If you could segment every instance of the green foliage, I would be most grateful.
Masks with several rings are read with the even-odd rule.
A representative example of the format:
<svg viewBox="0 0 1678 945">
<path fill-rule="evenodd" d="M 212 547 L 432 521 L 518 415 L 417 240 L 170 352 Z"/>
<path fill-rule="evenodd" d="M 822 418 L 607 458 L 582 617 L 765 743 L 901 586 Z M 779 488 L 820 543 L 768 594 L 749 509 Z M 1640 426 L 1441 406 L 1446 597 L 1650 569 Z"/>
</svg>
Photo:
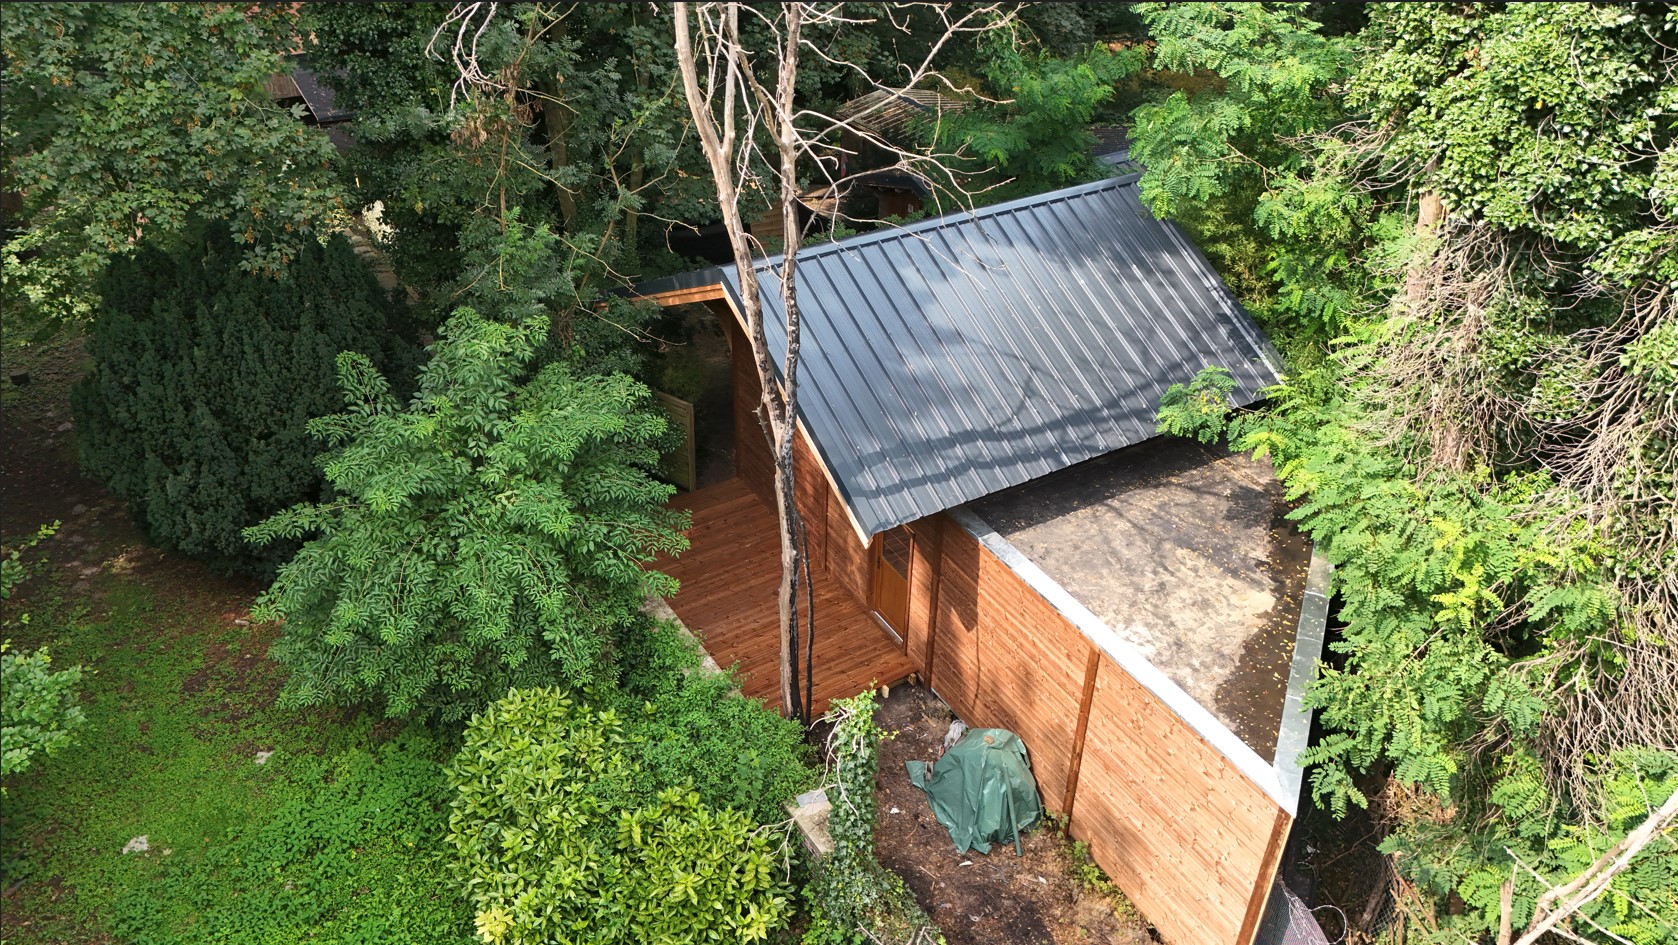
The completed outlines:
<svg viewBox="0 0 1678 945">
<path fill-rule="evenodd" d="M 0 601 L 9 600 L 18 586 L 44 567 L 45 561 L 28 561 L 24 557 L 41 543 L 56 533 L 61 523 L 56 521 L 38 528 L 34 534 L 14 544 L 0 545 Z M 4 626 L 10 627 L 13 623 L 28 624 L 29 614 L 15 615 L 9 612 L 3 616 Z"/>
<path fill-rule="evenodd" d="M 206 560 L 218 569 L 270 574 L 297 546 L 281 542 L 262 550 L 246 543 L 240 531 L 295 503 L 320 498 L 323 481 L 311 458 L 319 446 L 305 425 L 344 406 L 334 383 L 334 362 L 341 351 L 358 351 L 406 385 L 415 354 L 397 333 L 405 319 L 342 237 L 302 246 L 279 280 L 244 270 L 239 249 L 220 225 L 211 227 L 170 255 L 154 249 L 114 260 L 101 286 L 104 304 L 88 344 L 94 367 L 72 392 L 83 469 L 129 503 L 130 512 L 146 537 L 160 546 Z"/>
<path fill-rule="evenodd" d="M 94 281 L 109 259 L 186 231 L 197 218 L 224 219 L 247 249 L 245 262 L 276 273 L 303 250 L 308 232 L 341 207 L 341 194 L 330 172 L 335 152 L 326 136 L 273 104 L 264 87 L 270 76 L 288 71 L 284 56 L 295 35 L 295 12 L 285 5 L 252 8 L 193 4 L 102 4 L 34 3 L 8 8 L 0 35 L 5 63 L 0 92 L 6 103 L 3 144 L 5 189 L 22 194 L 21 229 L 5 244 L 8 338 L 26 337 L 30 317 L 56 323 L 95 315 Z"/>
<path fill-rule="evenodd" d="M 1562 885 L 1583 872 L 1649 816 L 1678 789 L 1678 754 L 1630 748 L 1610 756 L 1595 775 L 1603 819 L 1594 823 L 1568 823 L 1538 806 L 1549 798 L 1534 760 L 1524 762 L 1527 769 L 1499 780 L 1491 796 L 1500 816 L 1516 824 L 1515 837 L 1499 848 L 1449 846 L 1455 832 L 1424 819 L 1404 822 L 1382 843 L 1382 849 L 1401 858 L 1423 855 L 1429 867 L 1423 878 L 1439 896 L 1457 893 L 1471 911 L 1461 925 L 1489 930 L 1499 924 L 1501 885 L 1513 877 L 1516 889 L 1511 917 L 1517 930 L 1531 921 L 1535 901 L 1552 887 Z M 1678 840 L 1669 829 L 1659 833 L 1581 912 L 1607 934 L 1642 945 L 1671 942 L 1678 931 Z M 1580 931 L 1593 928 L 1580 918 L 1570 924 Z"/>
<path fill-rule="evenodd" d="M 482 71 L 520 89 L 516 98 L 491 90 L 457 88 L 454 64 L 425 56 L 425 50 L 450 10 L 446 5 L 380 4 L 305 4 L 300 17 L 311 38 L 311 62 L 333 71 L 342 102 L 358 109 L 356 152 L 351 155 L 362 203 L 382 200 L 395 233 L 390 249 L 399 276 L 429 299 L 452 291 L 472 250 L 461 241 L 469 220 L 520 211 L 529 224 L 545 223 L 565 240 L 560 266 L 581 305 L 558 304 L 559 319 L 587 327 L 593 300 L 624 274 L 673 269 L 681 264 L 667 248 L 666 220 L 705 224 L 718 218 L 702 158 L 687 128 L 687 109 L 676 90 L 668 18 L 635 4 L 519 4 L 472 20 L 475 56 Z"/>
<path fill-rule="evenodd" d="M 1157 417 L 1156 432 L 1195 438 L 1203 443 L 1214 443 L 1222 435 L 1225 421 L 1231 409 L 1231 395 L 1235 387 L 1234 379 L 1228 370 L 1217 366 L 1208 366 L 1197 373 L 1189 384 L 1174 383 L 1163 393 Z"/>
<path fill-rule="evenodd" d="M 0 776 L 10 776 L 28 770 L 38 759 L 53 755 L 72 744 L 75 730 L 85 721 L 83 709 L 77 704 L 83 668 L 75 666 L 56 671 L 51 669 L 51 656 L 44 647 L 29 654 L 15 652 L 8 641 L 0 644 L 0 714 Z"/>
<path fill-rule="evenodd" d="M 350 405 L 348 412 L 312 421 L 310 429 L 334 447 L 324 460 L 335 498 L 283 512 L 247 532 L 253 540 L 294 539 L 315 533 L 259 601 L 257 616 L 285 621 L 285 635 L 273 653 L 292 673 L 285 696 L 289 704 L 374 703 L 390 715 L 462 719 L 509 689 L 565 681 L 578 686 L 610 676 L 613 642 L 634 626 L 646 593 L 674 593 L 671 580 L 644 567 L 656 554 L 681 551 L 683 516 L 662 506 L 673 489 L 650 478 L 667 427 L 644 386 L 624 375 L 579 376 L 563 363 L 539 364 L 550 326 L 539 299 L 517 283 L 525 272 L 539 277 L 553 238 L 539 226 L 528 241 L 512 239 L 499 265 L 509 281 L 506 291 L 483 295 L 492 318 L 463 307 L 442 327 L 412 403 L 403 408 L 368 358 L 350 352 L 339 357 L 340 380 Z"/>
<path fill-rule="evenodd" d="M 881 866 L 874 853 L 874 832 L 878 814 L 875 791 L 879 742 L 887 736 L 874 719 L 875 702 L 872 691 L 833 702 L 825 719 L 835 724 L 830 740 L 834 784 L 828 789 L 832 810 L 828 825 L 835 847 L 818 865 L 808 892 L 812 914 L 804 945 L 856 945 L 866 942 L 942 941 L 942 936 L 922 910 L 900 877 Z"/>
<path fill-rule="evenodd" d="M 413 729 L 393 733 L 368 718 L 292 714 L 273 705 L 279 669 L 263 659 L 268 630 L 236 627 L 221 616 L 228 604 L 224 583 L 204 581 L 197 569 L 176 567 L 96 577 L 97 615 L 89 616 L 82 601 L 39 593 L 26 645 L 51 648 L 55 659 L 97 666 L 97 675 L 85 679 L 78 747 L 12 778 L 2 817 L 7 940 L 18 945 L 111 939 L 137 943 L 319 943 L 351 945 L 388 941 L 464 945 L 472 939 L 471 914 L 452 888 L 441 852 L 447 790 L 440 763 L 453 749 L 450 740 Z M 139 834 L 148 836 L 150 851 L 122 854 L 122 847 Z M 258 750 L 273 752 L 262 765 L 254 762 Z"/>
<path fill-rule="evenodd" d="M 53 671 L 49 652 L 45 646 L 27 655 L 13 650 L 9 639 L 0 643 L 0 777 L 25 772 L 38 759 L 55 754 L 72 744 L 75 729 L 85 721 L 83 709 L 77 704 L 83 669 L 80 665 Z M 23 557 L 58 530 L 59 523 L 55 521 L 14 545 L 0 546 L 0 601 L 10 600 L 17 587 L 40 568 Z M 6 614 L 5 626 L 29 627 L 29 615 Z"/>
<path fill-rule="evenodd" d="M 1335 178 L 1291 176 L 1306 163 L 1293 138 L 1324 129 L 1344 115 L 1334 85 L 1345 80 L 1353 61 L 1354 39 L 1325 37 L 1300 3 L 1151 4 L 1136 5 L 1156 43 L 1153 65 L 1185 87 L 1133 111 L 1131 158 L 1147 168 L 1140 185 L 1143 198 L 1157 215 L 1182 221 L 1230 279 L 1238 294 L 1262 316 L 1312 334 L 1335 335 L 1362 277 L 1350 253 L 1370 202 Z"/>
<path fill-rule="evenodd" d="M 1661 793 L 1675 707 L 1634 663 L 1669 660 L 1678 472 L 1669 352 L 1674 140 L 1678 102 L 1670 83 L 1677 16 L 1651 6 L 1375 4 L 1357 36 L 1327 37 L 1298 5 L 1176 4 L 1141 7 L 1157 42 L 1156 63 L 1194 76 L 1198 87 L 1138 110 L 1133 154 L 1148 167 L 1142 187 L 1156 211 L 1179 214 L 1208 244 L 1244 299 L 1277 334 L 1291 370 L 1262 413 L 1228 421 L 1231 443 L 1274 460 L 1304 527 L 1332 563 L 1343 630 L 1308 697 L 1328 733 L 1307 753 L 1315 795 L 1337 812 L 1363 802 L 1360 773 L 1387 776 L 1382 805 L 1397 868 L 1438 900 L 1438 938 L 1455 941 L 1495 930 L 1499 886 L 1514 873 L 1517 928 L 1543 890 L 1513 855 L 1558 883 L 1630 825 L 1611 816 L 1625 764 L 1642 764 L 1638 812 Z M 1618 934 L 1657 941 L 1670 914 L 1670 844 L 1653 857 L 1602 922 L 1656 921 Z M 1441 200 L 1443 218 L 1418 227 L 1418 205 Z M 1472 907 L 1460 916 L 1442 906 L 1453 893 Z"/>
<path fill-rule="evenodd" d="M 763 825 L 785 820 L 784 803 L 812 784 L 813 776 L 807 762 L 809 753 L 800 724 L 740 695 L 731 676 L 703 670 L 699 648 L 675 626 L 654 622 L 643 632 L 632 635 L 623 645 L 621 661 L 625 669 L 621 688 L 601 696 L 602 701 L 614 707 L 635 735 L 638 762 L 647 786 L 659 788 L 692 787 L 706 806 L 739 810 Z"/>
<path fill-rule="evenodd" d="M 941 150 L 962 151 L 992 169 L 1000 186 L 984 195 L 990 201 L 1034 194 L 1099 178 L 1109 171 L 1090 155 L 1096 138 L 1087 130 L 1099 106 L 1113 98 L 1115 83 L 1139 70 L 1143 56 L 1132 50 L 1115 52 L 1099 44 L 1065 57 L 1021 49 L 1019 37 L 1008 31 L 988 37 L 983 58 L 984 92 L 1002 103 L 993 105 L 980 101 L 940 118 L 935 143 Z"/>
<path fill-rule="evenodd" d="M 773 840 L 741 812 L 705 805 L 691 789 L 665 788 L 646 798 L 634 735 L 611 709 L 597 711 L 574 703 L 555 688 L 512 691 L 469 722 L 463 747 L 447 773 L 457 793 L 451 804 L 448 841 L 454 852 L 456 873 L 474 907 L 480 938 L 492 943 L 763 940 L 788 921 L 790 890 L 778 876 Z"/>
<path fill-rule="evenodd" d="M 282 791 L 267 816 L 229 827 L 200 858 L 161 867 L 158 878 L 172 893 L 160 901 L 153 888 L 132 888 L 116 901 L 111 931 L 135 945 L 193 942 L 371 942 L 397 939 L 418 943 L 462 945 L 470 939 L 465 909 L 450 887 L 438 845 L 445 823 L 446 787 L 437 756 L 438 740 L 412 729 L 389 742 L 369 748 L 352 748 L 329 758 L 305 756 L 285 759 L 291 789 Z"/>
</svg>

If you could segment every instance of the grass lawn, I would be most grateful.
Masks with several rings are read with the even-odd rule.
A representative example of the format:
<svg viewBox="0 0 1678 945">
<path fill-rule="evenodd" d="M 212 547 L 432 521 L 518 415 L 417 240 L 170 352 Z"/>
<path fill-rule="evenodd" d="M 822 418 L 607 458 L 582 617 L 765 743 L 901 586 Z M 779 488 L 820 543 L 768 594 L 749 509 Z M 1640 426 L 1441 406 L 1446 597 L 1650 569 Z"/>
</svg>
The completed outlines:
<svg viewBox="0 0 1678 945">
<path fill-rule="evenodd" d="M 371 724 L 370 719 L 289 713 L 272 706 L 279 670 L 264 659 L 268 634 L 203 610 L 203 592 L 169 599 L 148 586 L 146 568 L 102 580 L 103 601 L 96 616 L 71 600 L 40 610 L 16 644 L 50 643 L 55 664 L 89 666 L 84 697 L 87 719 L 76 745 L 8 785 L 3 846 L 8 888 L 4 941 L 277 942 L 466 941 L 471 919 L 448 883 L 439 860 L 445 790 L 437 763 L 449 749 L 426 731 Z M 123 854 L 124 845 L 143 834 L 148 851 Z M 257 765 L 259 751 L 273 752 Z"/>
<path fill-rule="evenodd" d="M 49 645 L 55 666 L 85 665 L 82 702 L 87 714 L 74 745 L 8 782 L 0 819 L 1 937 L 5 943 L 161 942 L 466 942 L 472 940 L 471 914 L 447 878 L 442 860 L 446 791 L 439 764 L 453 749 L 444 737 L 363 716 L 282 711 L 273 704 L 283 671 L 265 658 L 273 629 L 241 625 L 257 586 L 211 576 L 199 566 L 143 547 L 118 506 L 76 475 L 51 374 L 37 365 L 33 385 L 7 398 L 4 526 L 9 542 L 56 518 L 65 525 L 31 556 L 47 558 L 46 572 L 29 580 L 6 605 L 4 634 L 21 650 Z M 147 852 L 121 852 L 139 835 L 147 837 Z"/>
</svg>

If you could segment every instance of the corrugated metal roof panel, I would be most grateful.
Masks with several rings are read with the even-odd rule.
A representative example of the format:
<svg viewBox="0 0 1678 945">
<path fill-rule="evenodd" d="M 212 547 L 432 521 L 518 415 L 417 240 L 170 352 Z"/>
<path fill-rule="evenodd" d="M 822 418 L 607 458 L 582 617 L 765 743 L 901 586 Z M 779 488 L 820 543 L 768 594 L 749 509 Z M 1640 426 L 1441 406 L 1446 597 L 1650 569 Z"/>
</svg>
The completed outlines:
<svg viewBox="0 0 1678 945">
<path fill-rule="evenodd" d="M 858 523 L 871 534 L 961 504 L 1154 436 L 1154 413 L 1165 389 L 1213 363 L 1233 372 L 1238 404 L 1249 404 L 1278 377 L 1275 354 L 1205 259 L 1174 224 L 1154 219 L 1141 204 L 1133 175 L 877 232 L 800 251 L 798 267 L 803 338 L 798 400 L 806 427 Z M 756 265 L 765 305 L 766 334 L 779 362 L 786 345 L 775 256 Z M 740 280 L 731 266 L 639 287 L 646 294 L 719 278 L 738 302 Z"/>
</svg>

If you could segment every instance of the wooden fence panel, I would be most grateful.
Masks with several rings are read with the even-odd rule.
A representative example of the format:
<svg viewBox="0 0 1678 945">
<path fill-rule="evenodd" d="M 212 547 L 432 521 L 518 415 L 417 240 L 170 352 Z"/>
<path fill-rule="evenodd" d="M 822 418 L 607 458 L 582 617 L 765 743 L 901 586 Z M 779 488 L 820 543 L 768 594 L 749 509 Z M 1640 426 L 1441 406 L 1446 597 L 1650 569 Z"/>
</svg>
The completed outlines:
<svg viewBox="0 0 1678 945">
<path fill-rule="evenodd" d="M 939 517 L 935 516 L 916 521 L 909 526 L 914 538 L 913 556 L 910 567 L 909 618 L 905 634 L 906 653 L 913 664 L 924 675 L 928 666 L 928 651 L 936 618 L 937 602 L 937 583 L 942 531 Z"/>
<path fill-rule="evenodd" d="M 940 515 L 940 559 L 937 589 L 938 604 L 927 672 L 930 685 L 963 719 L 976 719 L 975 703 L 980 672 L 980 645 L 978 635 L 978 587 L 980 546 L 959 525 Z"/>
</svg>

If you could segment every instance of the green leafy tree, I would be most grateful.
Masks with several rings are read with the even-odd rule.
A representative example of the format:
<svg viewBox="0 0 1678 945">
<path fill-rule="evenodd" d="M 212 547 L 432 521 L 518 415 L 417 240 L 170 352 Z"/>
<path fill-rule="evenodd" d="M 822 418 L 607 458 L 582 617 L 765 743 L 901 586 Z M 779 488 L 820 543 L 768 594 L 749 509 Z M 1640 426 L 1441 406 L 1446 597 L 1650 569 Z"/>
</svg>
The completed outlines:
<svg viewBox="0 0 1678 945">
<path fill-rule="evenodd" d="M 1030 195 L 1103 177 L 1111 171 L 1091 156 L 1096 139 L 1088 129 L 1101 106 L 1114 98 L 1116 83 L 1140 70 L 1144 56 L 1131 49 L 1112 50 L 1103 45 L 1089 46 L 1066 55 L 1057 55 L 1028 46 L 1012 30 L 986 36 L 982 42 L 980 97 L 962 110 L 941 116 L 936 126 L 925 128 L 940 149 L 968 153 L 976 165 L 986 165 L 994 187 L 981 196 L 985 202 Z"/>
<path fill-rule="evenodd" d="M 283 57 L 296 35 L 294 7 L 286 5 L 28 3 L 8 5 L 0 24 L 5 63 L 0 86 L 7 110 L 0 139 L 5 189 L 21 195 L 21 207 L 4 250 L 9 338 L 28 338 L 31 322 L 50 326 L 95 315 L 95 283 L 107 260 L 160 240 L 167 243 L 203 218 L 227 220 L 251 267 L 275 273 L 301 252 L 309 233 L 328 215 L 341 209 L 341 193 L 331 172 L 334 150 L 325 135 L 272 103 L 264 83 L 290 68 Z"/>
<path fill-rule="evenodd" d="M 487 264 L 514 279 L 504 293 L 482 292 L 497 318 L 461 307 L 442 328 L 411 403 L 404 408 L 368 357 L 343 353 L 337 362 L 349 410 L 309 424 L 333 448 L 323 463 L 335 497 L 280 513 L 247 533 L 256 541 L 313 537 L 281 572 L 254 612 L 261 619 L 284 619 L 285 629 L 272 654 L 292 672 L 285 697 L 294 704 L 375 703 L 391 714 L 462 719 L 510 688 L 562 681 L 581 686 L 610 673 L 612 642 L 635 625 L 646 593 L 674 593 L 671 580 L 644 567 L 655 555 L 684 549 L 684 516 L 662 507 L 673 489 L 651 479 L 667 429 L 644 386 L 623 374 L 580 376 L 562 361 L 544 363 L 551 322 L 537 294 L 519 286 L 518 274 L 545 272 L 553 254 L 553 236 L 539 226 L 528 239 L 516 223 L 502 257 Z"/>
<path fill-rule="evenodd" d="M 664 788 L 644 798 L 635 734 L 612 710 L 598 711 L 575 703 L 555 688 L 511 691 L 469 722 L 461 750 L 447 772 L 456 793 L 451 805 L 448 842 L 454 853 L 456 874 L 474 907 L 480 938 L 494 945 L 560 941 L 643 942 L 764 941 L 790 919 L 790 896 L 771 837 L 742 812 L 706 805 L 692 789 Z"/>
<path fill-rule="evenodd" d="M 1315 794 L 1332 808 L 1374 803 L 1391 826 L 1383 847 L 1435 912 L 1429 940 L 1490 934 L 1502 919 L 1501 887 L 1511 883 L 1511 921 L 1530 918 L 1546 885 L 1561 885 L 1657 804 L 1678 754 L 1672 627 L 1678 614 L 1678 416 L 1671 370 L 1673 214 L 1678 17 L 1663 8 L 1600 4 L 1372 5 L 1367 25 L 1350 37 L 1328 35 L 1297 5 L 1144 5 L 1161 63 L 1197 74 L 1202 87 L 1138 111 L 1136 155 L 1148 166 L 1143 188 L 1157 211 L 1179 213 L 1201 233 L 1252 231 L 1268 239 L 1214 241 L 1220 263 L 1241 273 L 1235 284 L 1278 334 L 1292 369 L 1262 410 L 1230 421 L 1231 442 L 1273 459 L 1305 528 L 1332 563 L 1344 629 L 1309 696 L 1328 734 L 1308 752 Z M 1661 841 L 1640 852 L 1571 932 L 1587 938 L 1670 939 L 1672 844 Z M 1160 418 L 1183 426 L 1181 397 Z"/>
<path fill-rule="evenodd" d="M 342 237 L 302 245 L 280 280 L 245 270 L 239 247 L 218 223 L 189 239 L 172 254 L 150 248 L 114 260 L 100 285 L 103 303 L 88 344 L 94 367 L 72 392 L 83 469 L 128 503 L 130 513 L 150 542 L 206 560 L 221 569 L 269 574 L 297 548 L 293 542 L 259 548 L 245 542 L 240 531 L 297 502 L 321 498 L 323 481 L 312 459 L 319 445 L 306 428 L 308 421 L 342 409 L 344 401 L 334 385 L 336 356 L 347 349 L 363 353 L 406 385 L 411 376 L 414 349 L 401 339 L 405 317 Z"/>
</svg>

